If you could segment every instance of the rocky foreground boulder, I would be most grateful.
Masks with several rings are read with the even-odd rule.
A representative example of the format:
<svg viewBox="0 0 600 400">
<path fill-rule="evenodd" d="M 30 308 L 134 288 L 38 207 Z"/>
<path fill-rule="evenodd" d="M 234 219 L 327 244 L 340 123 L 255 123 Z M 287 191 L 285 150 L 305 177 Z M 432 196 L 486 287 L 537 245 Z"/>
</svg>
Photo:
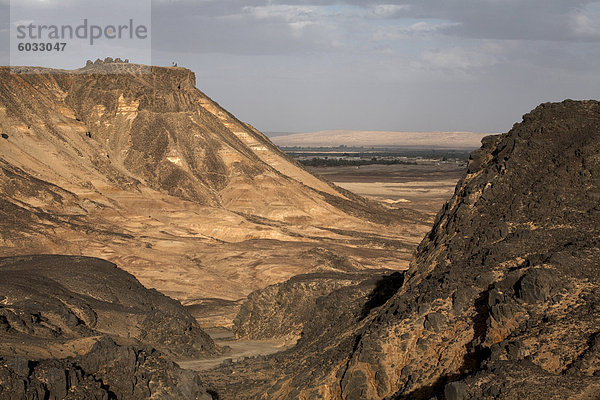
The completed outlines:
<svg viewBox="0 0 600 400">
<path fill-rule="evenodd" d="M 482 148 L 472 153 L 466 176 L 457 185 L 455 193 L 438 214 L 432 230 L 423 240 L 403 280 L 397 280 L 397 291 L 382 305 L 363 314 L 368 298 L 355 287 L 345 287 L 322 298 L 296 347 L 286 352 L 221 367 L 203 374 L 224 399 L 256 398 L 273 399 L 482 399 L 597 398 L 600 386 L 600 103 L 594 101 L 567 101 L 555 104 L 542 104 L 530 113 L 508 133 L 484 138 Z"/>
<path fill-rule="evenodd" d="M 209 357 L 222 352 L 180 303 L 154 290 L 148 290 L 131 275 L 109 262 L 94 258 L 70 256 L 40 255 L 0 258 L 0 399 L 82 399 L 211 398 L 202 387 L 197 376 L 178 367 L 169 358 L 190 358 Z"/>
<path fill-rule="evenodd" d="M 385 270 L 369 270 L 358 272 L 323 272 L 310 274 L 298 275 L 285 282 L 269 286 L 251 293 L 242 305 L 240 310 L 234 320 L 233 333 L 239 338 L 259 340 L 263 339 L 284 338 L 293 339 L 305 333 L 305 328 L 314 327 L 314 317 L 323 315 L 323 304 L 326 299 L 346 290 L 350 290 L 355 296 L 360 298 L 369 297 L 370 301 L 365 304 L 365 308 L 373 308 L 369 305 L 380 305 L 394 293 L 390 291 L 397 288 L 398 281 L 404 278 L 402 273 Z"/>
<path fill-rule="evenodd" d="M 0 356 L 0 400 L 24 399 L 81 400 L 134 399 L 187 399 L 210 400 L 214 397 L 202 386 L 198 376 L 191 371 L 182 370 L 174 363 L 166 359 L 159 353 L 149 347 L 121 346 L 108 337 L 103 337 L 96 342 L 89 352 L 79 356 L 60 359 L 52 359 L 33 361 L 23 357 Z"/>
</svg>

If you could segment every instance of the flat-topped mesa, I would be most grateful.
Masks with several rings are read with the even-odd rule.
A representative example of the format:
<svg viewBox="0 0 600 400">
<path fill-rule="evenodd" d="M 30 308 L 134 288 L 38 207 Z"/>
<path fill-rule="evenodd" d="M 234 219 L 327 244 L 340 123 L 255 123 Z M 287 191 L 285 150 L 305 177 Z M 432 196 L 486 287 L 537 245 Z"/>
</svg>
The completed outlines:
<svg viewBox="0 0 600 400">
<path fill-rule="evenodd" d="M 155 84 L 159 88 L 167 90 L 179 91 L 185 89 L 196 89 L 196 78 L 194 73 L 189 69 L 181 67 L 160 67 L 152 66 L 151 72 L 157 81 Z"/>
<path fill-rule="evenodd" d="M 198 103 L 194 98 L 201 97 L 207 97 L 196 88 L 195 74 L 189 69 L 177 67 L 161 67 L 127 63 L 105 63 L 73 71 L 73 86 L 71 92 L 84 88 L 97 100 L 100 93 L 105 94 L 111 92 L 123 94 L 124 97 L 139 101 L 140 105 L 139 110 L 147 109 L 158 112 L 177 112 L 181 111 L 194 112 L 198 110 Z M 168 109 L 164 109 L 162 99 L 177 99 L 170 103 Z M 194 91 L 194 93 L 187 93 L 183 96 L 184 91 Z M 95 85 L 91 84 L 91 80 L 96 80 Z"/>
<path fill-rule="evenodd" d="M 263 134 L 235 117 L 195 87 L 195 74 L 186 68 L 146 66 L 112 60 L 70 71 L 33 67 L 0 67 L 0 131 L 9 137 L 0 139 L 0 255 L 14 255 L 32 252 L 94 255 L 115 262 L 136 275 L 144 285 L 156 288 L 179 299 L 197 299 L 199 295 L 236 300 L 257 289 L 314 269 L 317 256 L 302 257 L 314 244 L 286 249 L 286 267 L 282 269 L 281 252 L 272 243 L 313 241 L 321 237 L 333 237 L 366 265 L 378 265 L 389 244 L 398 245 L 403 257 L 396 265 L 408 265 L 409 252 L 425 230 L 423 215 L 406 210 L 392 210 L 349 193 L 313 175 L 272 144 Z M 267 261 L 262 247 L 256 246 L 257 262 L 241 259 L 235 264 L 223 258 L 223 268 L 260 270 L 260 274 L 237 274 L 238 285 L 232 285 L 229 271 L 208 276 L 199 266 L 222 262 L 207 258 L 214 252 L 205 249 L 226 242 L 235 245 L 256 239 L 277 261 Z M 190 279 L 164 279 L 164 271 L 176 270 Z M 354 249 L 362 246 L 375 250 L 366 256 Z M 22 74 L 10 73 L 17 68 L 28 72 Z M 212 279 L 219 284 L 206 284 L 206 279 Z M 411 223 L 410 233 L 403 224 Z"/>
<path fill-rule="evenodd" d="M 153 77 L 152 85 L 159 85 L 154 89 L 167 90 L 195 89 L 196 85 L 195 74 L 189 69 L 181 67 L 167 67 L 151 66 L 140 64 L 130 63 L 128 59 L 123 60 L 119 58 L 114 59 L 109 56 L 103 60 L 99 59 L 95 61 L 87 60 L 85 67 L 72 71 L 64 71 L 77 74 L 105 74 L 110 75 L 121 74 L 138 75 L 147 74 Z M 54 72 L 52 69 L 48 71 Z"/>
<path fill-rule="evenodd" d="M 129 79 L 128 86 L 138 86 L 145 81 L 147 87 L 151 86 L 153 91 L 176 91 L 186 89 L 196 89 L 196 82 L 195 75 L 191 70 L 181 67 L 164 67 L 130 63 L 128 59 L 123 60 L 119 58 L 113 59 L 108 57 L 106 61 L 98 59 L 94 62 L 88 60 L 85 67 L 73 70 L 56 69 L 34 66 L 0 66 L 0 73 L 10 73 L 18 75 L 52 75 L 55 79 L 60 80 L 61 85 L 72 83 L 73 78 L 88 79 L 92 76 L 97 77 L 104 75 L 108 76 L 102 84 L 118 85 L 123 83 L 123 79 L 119 79 L 116 75 L 123 75 L 131 78 L 135 76 L 135 79 Z M 143 75 L 148 75 L 145 79 L 138 79 Z"/>
<path fill-rule="evenodd" d="M 194 72 L 184 68 L 148 66 L 128 63 L 103 62 L 73 71 L 26 67 L 28 74 L 14 75 L 8 67 L 0 85 L 0 104 L 6 104 L 7 118 L 0 122 L 0 127 L 22 125 L 24 132 L 12 132 L 15 137 L 36 132 L 43 141 L 55 136 L 72 143 L 81 133 L 93 138 L 94 149 L 86 149 L 82 155 L 91 157 L 98 168 L 98 151 L 103 158 L 101 165 L 103 172 L 110 175 L 128 175 L 112 178 L 112 182 L 132 182 L 132 178 L 181 198 L 209 205 L 236 203 L 236 211 L 251 212 L 259 205 L 269 209 L 263 216 L 315 216 L 314 202 L 320 203 L 321 215 L 331 215 L 340 205 L 352 207 L 351 213 L 373 214 L 363 201 L 311 175 L 283 153 L 258 131 L 238 120 L 196 88 Z M 243 186 L 251 182 L 255 186 L 263 184 L 271 188 L 273 184 L 280 189 L 261 191 L 261 200 L 249 202 L 240 192 L 242 185 L 231 185 L 240 179 Z M 48 126 L 48 118 L 56 118 L 55 122 Z M 83 150 L 79 147 L 69 152 L 78 153 Z M 15 158 L 16 164 L 21 164 L 23 158 Z M 12 94 L 19 91 L 18 101 Z M 41 131 L 53 128 L 47 135 Z M 296 210 L 301 204 L 307 210 Z M 110 173 L 102 166 L 112 167 Z M 265 179 L 256 180 L 259 174 Z M 233 190 L 222 193 L 227 187 Z M 297 194 L 295 201 L 291 193 Z M 80 155 L 72 154 L 79 160 Z"/>
</svg>

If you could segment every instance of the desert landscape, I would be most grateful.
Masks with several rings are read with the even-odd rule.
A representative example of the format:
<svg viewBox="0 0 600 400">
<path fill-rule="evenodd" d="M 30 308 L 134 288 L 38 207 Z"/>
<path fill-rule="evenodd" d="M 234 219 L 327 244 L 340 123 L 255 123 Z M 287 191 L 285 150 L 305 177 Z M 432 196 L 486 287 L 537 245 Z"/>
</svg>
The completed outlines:
<svg viewBox="0 0 600 400">
<path fill-rule="evenodd" d="M 345 189 L 357 194 L 380 202 L 389 207 L 407 208 L 427 214 L 433 218 L 445 201 L 451 197 L 457 182 L 464 174 L 466 167 L 464 163 L 444 162 L 438 160 L 414 165 L 369 165 L 358 167 L 316 167 L 308 168 L 311 172 L 328 180 Z"/>
<path fill-rule="evenodd" d="M 378 146 L 389 146 L 426 149 L 470 149 L 478 147 L 482 138 L 492 133 L 460 132 L 406 132 L 384 131 L 329 130 L 316 132 L 279 134 L 274 133 L 269 137 L 275 144 L 281 147 L 316 147 L 323 146 L 327 147 L 346 146 L 350 147 L 361 146 L 365 147 Z"/>
<path fill-rule="evenodd" d="M 137 66 L 118 62 L 89 66 L 75 73 L 45 71 L 19 76 L 5 70 L 2 83 L 5 89 L 2 130 L 9 136 L 2 144 L 4 193 L 9 193 L 3 219 L 2 254 L 45 253 L 83 254 L 130 266 L 141 283 L 181 300 L 186 307 L 211 302 L 230 310 L 229 325 L 238 301 L 254 290 L 316 268 L 337 268 L 334 254 L 356 269 L 371 268 L 386 258 L 391 269 L 406 269 L 414 247 L 427 228 L 427 216 L 409 209 L 398 214 L 317 178 L 285 156 L 260 133 L 235 118 L 194 88 L 194 74 L 182 68 L 154 68 L 151 78 L 162 82 L 162 93 L 150 84 L 136 81 L 136 76 L 149 79 Z M 400 253 L 391 261 L 385 250 L 390 245 Z M 90 91 L 90 79 L 97 80 L 105 89 Z M 17 103 L 12 92 L 16 85 L 21 93 Z M 124 75 L 112 80 L 111 71 Z M 130 69 L 130 78 L 119 69 Z M 138 109 L 146 102 L 148 109 Z"/>
<path fill-rule="evenodd" d="M 482 144 L 467 156 L 422 157 L 385 152 L 358 157 L 345 147 L 340 157 L 322 149 L 293 159 L 251 125 L 239 120 L 197 89 L 194 72 L 180 67 L 153 67 L 106 59 L 72 71 L 29 67 L 0 69 L 0 353 L 0 399 L 373 399 L 596 398 L 599 392 L 598 201 L 600 194 L 600 103 L 593 101 L 546 102 L 527 114 L 508 133 L 478 137 Z M 320 167 L 316 155 L 341 165 Z M 454 148 L 468 152 L 461 141 Z"/>
<path fill-rule="evenodd" d="M 20 304 L 22 294 L 4 295 L 5 354 L 34 359 L 94 356 L 95 344 L 108 335 L 118 347 L 139 342 L 157 349 L 184 365 L 215 365 L 226 359 L 274 352 L 293 345 L 301 333 L 296 328 L 285 340 L 261 337 L 258 341 L 246 340 L 235 330 L 235 319 L 250 293 L 307 273 L 326 291 L 406 269 L 421 235 L 427 231 L 432 215 L 408 208 L 392 209 L 379 202 L 365 199 L 315 176 L 283 153 L 252 127 L 239 121 L 195 88 L 194 75 L 187 69 L 149 67 L 108 60 L 72 72 L 24 67 L 21 75 L 7 68 L 1 71 L 1 127 L 4 136 L 0 150 L 2 159 L 0 253 L 7 265 L 23 263 L 28 275 L 44 274 L 32 265 L 50 265 L 59 273 L 39 291 L 44 298 L 66 279 L 67 266 L 73 263 L 90 269 L 102 258 L 133 274 L 146 288 L 156 289 L 185 305 L 187 322 L 198 339 L 184 339 L 190 351 L 181 351 L 168 336 L 180 337 L 176 324 L 156 342 L 150 339 L 151 326 L 101 325 L 96 318 L 83 317 L 99 298 L 110 303 L 106 318 L 136 319 L 126 314 L 145 315 L 149 311 L 134 309 L 129 299 L 119 300 L 110 284 L 98 294 L 83 289 L 79 306 L 58 296 L 59 317 L 38 302 Z M 30 387 L 56 397 L 76 383 L 69 379 L 57 393 L 52 385 Z M 82 278 L 82 288 L 98 279 L 111 280 L 100 271 Z M 203 328 L 225 337 L 220 346 L 204 333 Z M 34 328 L 28 328 L 21 312 L 30 312 Z M 8 280 L 8 288 L 27 284 Z M 43 349 L 50 337 L 57 343 Z M 118 396 L 139 396 L 135 390 Z"/>
<path fill-rule="evenodd" d="M 600 2 L 593 0 L 442 1 L 187 0 L 17 1 L 0 1 L 0 400 L 600 400 L 600 52 Z"/>
</svg>

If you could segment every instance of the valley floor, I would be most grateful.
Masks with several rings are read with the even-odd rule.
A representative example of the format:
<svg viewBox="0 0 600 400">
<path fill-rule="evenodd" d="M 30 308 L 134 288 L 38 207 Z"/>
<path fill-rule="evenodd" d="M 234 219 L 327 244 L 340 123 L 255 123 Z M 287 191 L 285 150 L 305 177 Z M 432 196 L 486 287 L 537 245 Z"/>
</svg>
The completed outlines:
<svg viewBox="0 0 600 400">
<path fill-rule="evenodd" d="M 463 175 L 466 167 L 464 163 L 452 161 L 429 161 L 411 165 L 398 164 L 392 165 L 366 165 L 358 167 L 352 166 L 328 167 L 309 167 L 310 171 L 327 179 L 339 186 L 360 195 L 381 201 L 390 206 L 399 205 L 411 209 L 433 215 L 438 212 L 444 202 L 452 196 L 457 182 Z"/>
<path fill-rule="evenodd" d="M 457 182 L 465 172 L 465 165 L 454 162 L 427 162 L 416 165 L 371 165 L 356 167 L 351 166 L 329 167 L 311 167 L 310 171 L 325 178 L 346 189 L 382 202 L 389 207 L 401 206 L 430 215 L 432 221 L 435 214 L 452 195 Z M 239 309 L 239 302 L 229 302 L 223 305 L 223 300 L 214 299 L 204 306 L 194 305 L 187 307 L 218 345 L 231 347 L 231 352 L 217 358 L 181 361 L 177 363 L 183 368 L 199 371 L 212 368 L 222 363 L 235 362 L 244 358 L 270 354 L 285 350 L 293 346 L 295 341 L 287 342 L 280 339 L 252 340 L 236 340 L 230 329 L 219 327 L 210 327 L 211 323 L 230 321 Z"/>
<path fill-rule="evenodd" d="M 231 349 L 223 355 L 216 358 L 205 358 L 194 360 L 184 360 L 176 362 L 181 368 L 199 371 L 210 369 L 222 363 L 235 362 L 247 358 L 271 354 L 288 349 L 294 346 L 296 341 L 292 340 L 289 341 L 277 339 L 253 340 L 236 340 L 230 329 L 223 328 L 204 329 L 218 345 L 223 347 L 227 346 Z"/>
</svg>

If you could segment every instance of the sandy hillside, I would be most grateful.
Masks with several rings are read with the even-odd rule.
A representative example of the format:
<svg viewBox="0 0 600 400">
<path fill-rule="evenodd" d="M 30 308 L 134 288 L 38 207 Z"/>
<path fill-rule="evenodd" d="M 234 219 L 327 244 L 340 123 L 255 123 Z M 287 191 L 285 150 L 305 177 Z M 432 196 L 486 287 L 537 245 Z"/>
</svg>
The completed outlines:
<svg viewBox="0 0 600 400">
<path fill-rule="evenodd" d="M 376 268 L 406 269 L 415 246 L 429 227 L 430 216 L 407 209 L 393 210 L 355 195 L 313 175 L 284 154 L 261 133 L 237 119 L 196 88 L 194 74 L 187 69 L 148 67 L 122 63 L 100 63 L 70 72 L 26 67 L 17 75 L 6 68 L 0 69 L 0 128 L 7 137 L 0 140 L 0 256 L 47 253 L 92 256 L 110 260 L 137 277 L 147 287 L 157 289 L 189 305 L 220 304 L 226 315 L 215 315 L 218 323 L 228 324 L 240 300 L 253 290 L 314 270 L 336 270 L 341 263 L 357 269 Z"/>
</svg>

